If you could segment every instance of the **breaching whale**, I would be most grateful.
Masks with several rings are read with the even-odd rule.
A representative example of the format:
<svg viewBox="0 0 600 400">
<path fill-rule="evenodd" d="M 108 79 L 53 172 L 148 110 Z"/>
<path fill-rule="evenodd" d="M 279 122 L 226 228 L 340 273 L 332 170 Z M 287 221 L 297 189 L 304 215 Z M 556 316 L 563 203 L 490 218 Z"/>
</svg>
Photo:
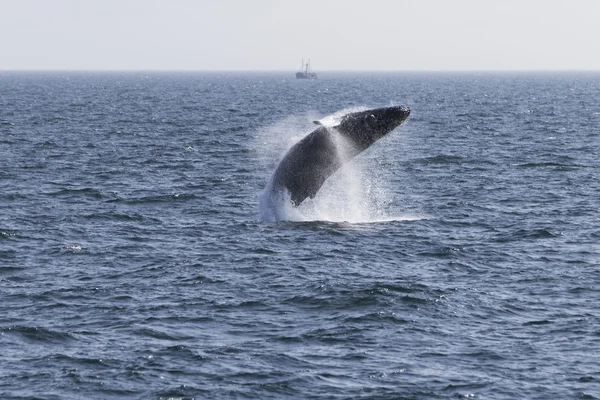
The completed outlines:
<svg viewBox="0 0 600 400">
<path fill-rule="evenodd" d="M 344 164 L 369 147 L 376 141 L 392 131 L 404 121 L 410 115 L 410 109 L 406 106 L 394 106 L 374 109 L 346 114 L 340 120 L 339 124 L 331 127 L 322 126 L 320 122 L 314 121 L 320 126 L 293 146 L 282 159 L 272 178 L 270 188 L 270 196 L 277 196 L 287 190 L 293 206 L 298 206 L 307 198 L 314 198 L 326 180 L 330 176 Z M 339 147 L 338 134 L 346 144 L 343 154 L 340 154 Z"/>
</svg>

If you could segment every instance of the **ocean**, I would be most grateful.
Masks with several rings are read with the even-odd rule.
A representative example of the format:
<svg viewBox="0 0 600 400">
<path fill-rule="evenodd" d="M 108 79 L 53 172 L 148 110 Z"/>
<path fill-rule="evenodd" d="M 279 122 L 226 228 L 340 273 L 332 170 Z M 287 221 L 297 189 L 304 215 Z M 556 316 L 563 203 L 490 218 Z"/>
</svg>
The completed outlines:
<svg viewBox="0 0 600 400">
<path fill-rule="evenodd" d="M 1 72 L 0 77 L 0 398 L 10 399 L 600 399 L 600 73 L 320 73 L 317 80 L 295 80 L 293 73 Z M 284 153 L 314 127 L 313 121 L 357 110 L 404 104 L 413 110 L 408 120 L 329 178 L 317 196 L 272 222 L 262 217 L 260 197 Z"/>
</svg>

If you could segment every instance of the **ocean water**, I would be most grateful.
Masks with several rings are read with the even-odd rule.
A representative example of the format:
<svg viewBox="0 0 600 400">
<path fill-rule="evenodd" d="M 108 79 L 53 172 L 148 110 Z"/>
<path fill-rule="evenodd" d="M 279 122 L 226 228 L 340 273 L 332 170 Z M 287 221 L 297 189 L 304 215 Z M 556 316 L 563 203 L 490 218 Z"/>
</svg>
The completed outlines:
<svg viewBox="0 0 600 400">
<path fill-rule="evenodd" d="M 600 75 L 596 73 L 523 74 L 377 74 L 323 73 L 314 81 L 295 80 L 292 73 L 4 73 L 0 73 L 0 396 L 4 399 L 280 399 L 285 398 L 322 399 L 600 399 Z M 413 112 L 406 122 L 332 176 L 316 197 L 297 208 L 289 207 L 277 223 L 262 220 L 260 197 L 284 152 L 314 127 L 312 121 L 363 108 L 407 104 Z"/>
</svg>

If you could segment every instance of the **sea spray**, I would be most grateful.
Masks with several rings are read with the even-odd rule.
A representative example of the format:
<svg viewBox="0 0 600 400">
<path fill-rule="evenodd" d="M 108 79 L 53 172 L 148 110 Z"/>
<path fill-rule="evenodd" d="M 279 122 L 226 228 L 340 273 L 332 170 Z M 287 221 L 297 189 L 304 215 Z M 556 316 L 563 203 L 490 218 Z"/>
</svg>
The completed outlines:
<svg viewBox="0 0 600 400">
<path fill-rule="evenodd" d="M 407 219 L 406 217 L 391 217 L 388 212 L 390 201 L 386 187 L 387 183 L 373 166 L 374 159 L 367 157 L 354 158 L 357 152 L 353 148 L 353 144 L 335 129 L 342 116 L 348 113 L 364 110 L 363 106 L 359 109 L 342 110 L 319 120 L 319 124 L 327 128 L 334 144 L 336 155 L 342 162 L 342 166 L 327 179 L 314 198 L 307 198 L 295 207 L 286 188 L 274 188 L 272 171 L 266 187 L 259 196 L 259 211 L 260 219 L 265 222 L 286 221 L 315 221 L 315 220 L 358 223 Z M 260 144 L 260 158 L 264 167 L 270 171 L 277 169 L 277 165 L 289 149 L 306 135 L 298 134 L 306 130 L 307 120 L 314 120 L 310 114 L 303 116 L 288 117 L 260 132 L 257 138 Z"/>
</svg>

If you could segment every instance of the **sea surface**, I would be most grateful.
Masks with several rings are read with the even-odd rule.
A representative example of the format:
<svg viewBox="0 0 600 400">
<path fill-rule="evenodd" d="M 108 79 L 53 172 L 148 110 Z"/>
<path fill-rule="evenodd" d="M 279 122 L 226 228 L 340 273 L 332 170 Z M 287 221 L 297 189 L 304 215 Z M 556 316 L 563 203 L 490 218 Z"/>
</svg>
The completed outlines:
<svg viewBox="0 0 600 400">
<path fill-rule="evenodd" d="M 321 73 L 318 80 L 295 80 L 293 73 L 167 73 L 1 72 L 0 77 L 0 399 L 600 399 L 600 73 Z M 361 109 L 406 104 L 413 110 L 407 121 L 328 179 L 319 194 L 273 223 L 262 219 L 260 197 L 282 156 L 291 145 L 315 128 L 312 121 Z"/>
</svg>

